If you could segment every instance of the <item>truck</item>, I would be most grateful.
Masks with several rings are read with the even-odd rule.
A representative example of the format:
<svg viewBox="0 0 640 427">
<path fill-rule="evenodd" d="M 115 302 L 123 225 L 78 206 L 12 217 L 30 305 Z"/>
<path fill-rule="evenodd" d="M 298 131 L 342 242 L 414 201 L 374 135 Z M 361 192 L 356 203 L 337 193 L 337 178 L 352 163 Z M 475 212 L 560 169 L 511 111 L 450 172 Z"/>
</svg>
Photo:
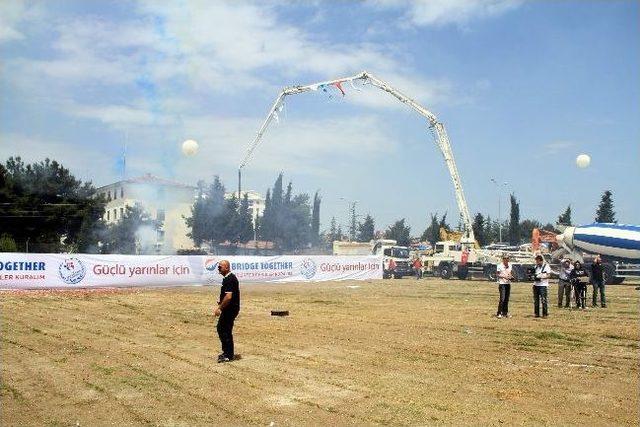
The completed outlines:
<svg viewBox="0 0 640 427">
<path fill-rule="evenodd" d="M 355 242 L 333 241 L 333 255 L 345 255 L 349 256 L 358 255 L 382 255 L 383 259 L 383 278 L 399 278 L 412 275 L 413 271 L 410 255 L 410 247 L 397 245 L 397 241 L 392 239 L 379 239 L 368 242 Z"/>
<path fill-rule="evenodd" d="M 626 279 L 640 279 L 640 225 L 634 225 L 611 223 L 595 223 L 586 225 L 564 227 L 561 234 L 555 237 L 561 249 L 553 254 L 558 258 L 562 257 L 581 261 L 591 276 L 591 265 L 596 254 L 601 255 L 603 268 L 603 278 L 605 284 L 620 284 Z"/>
<path fill-rule="evenodd" d="M 397 245 L 397 241 L 390 239 L 380 239 L 378 240 L 372 241 L 373 245 L 372 252 L 373 255 L 383 255 L 383 278 L 394 278 L 398 279 L 406 276 L 410 276 L 414 274 L 411 260 L 409 247 Z"/>
</svg>

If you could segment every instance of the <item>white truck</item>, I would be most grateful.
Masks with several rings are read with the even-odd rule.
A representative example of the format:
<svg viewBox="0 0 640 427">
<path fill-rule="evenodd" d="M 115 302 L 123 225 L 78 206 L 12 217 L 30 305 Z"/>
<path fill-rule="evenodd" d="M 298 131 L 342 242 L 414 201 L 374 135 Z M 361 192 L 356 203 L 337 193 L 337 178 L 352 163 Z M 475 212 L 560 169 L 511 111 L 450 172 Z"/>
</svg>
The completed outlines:
<svg viewBox="0 0 640 427">
<path fill-rule="evenodd" d="M 410 276 L 414 274 L 410 256 L 410 249 L 405 246 L 398 246 L 396 240 L 388 239 L 382 239 L 378 240 L 372 241 L 373 245 L 372 252 L 373 255 L 383 255 L 383 278 L 394 278 L 398 279 L 406 276 Z"/>
<path fill-rule="evenodd" d="M 367 242 L 353 242 L 333 241 L 333 255 L 383 255 L 383 278 L 399 278 L 412 275 L 413 271 L 408 247 L 397 245 L 397 240 L 387 239 L 380 239 Z"/>
</svg>

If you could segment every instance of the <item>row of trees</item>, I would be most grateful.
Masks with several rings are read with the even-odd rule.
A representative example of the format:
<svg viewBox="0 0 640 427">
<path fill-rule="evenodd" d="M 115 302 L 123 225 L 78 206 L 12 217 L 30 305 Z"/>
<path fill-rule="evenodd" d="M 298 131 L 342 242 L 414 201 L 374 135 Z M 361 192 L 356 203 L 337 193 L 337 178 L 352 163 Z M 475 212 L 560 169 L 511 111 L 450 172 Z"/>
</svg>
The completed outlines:
<svg viewBox="0 0 640 427">
<path fill-rule="evenodd" d="M 534 219 L 528 219 L 520 220 L 520 203 L 513 193 L 510 197 L 510 215 L 509 220 L 498 221 L 493 219 L 488 215 L 478 213 L 474 216 L 472 226 L 476 239 L 480 245 L 486 245 L 493 242 L 506 241 L 513 245 L 520 244 L 529 240 L 534 228 L 552 231 L 557 227 L 550 223 L 544 224 Z M 427 227 L 420 237 L 421 241 L 433 243 L 440 240 L 440 228 L 450 230 L 446 213 L 439 217 L 437 213 L 431 213 Z M 393 223 L 382 235 L 386 238 L 397 240 L 400 245 L 408 245 L 411 239 L 411 229 L 405 222 L 404 218 Z M 602 197 L 596 213 L 595 222 L 616 222 L 613 206 L 612 193 L 607 189 Z M 358 232 L 353 240 L 363 242 L 369 241 L 376 236 L 374 219 L 368 214 L 364 221 L 358 224 Z M 335 217 L 333 218 L 327 237 L 329 241 L 347 238 L 342 233 L 340 227 L 336 227 Z M 572 225 L 572 212 L 570 204 L 558 217 L 556 224 L 567 226 Z M 462 230 L 461 220 L 456 229 Z M 366 229 L 366 233 L 361 232 Z"/>
<path fill-rule="evenodd" d="M 127 207 L 124 216 L 116 223 L 107 226 L 103 220 L 106 199 L 97 195 L 94 187 L 75 178 L 70 171 L 55 161 L 48 160 L 27 165 L 17 156 L 0 165 L 0 250 L 36 251 L 40 252 L 139 253 L 145 244 L 156 240 L 152 238 L 162 225 L 153 219 L 139 206 Z M 333 217 L 327 230 L 320 234 L 320 211 L 321 199 L 317 191 L 312 199 L 306 193 L 294 194 L 291 181 L 284 189 L 282 173 L 267 192 L 265 210 L 254 226 L 247 195 L 239 200 L 235 195 L 225 199 L 225 187 L 217 176 L 211 184 L 198 183 L 198 194 L 189 217 L 184 219 L 190 230 L 190 236 L 198 247 L 204 244 L 215 245 L 224 241 L 239 243 L 255 238 L 274 242 L 277 249 L 290 252 L 314 246 L 328 248 L 333 240 L 349 239 L 364 242 L 380 237 L 395 239 L 401 244 L 410 244 L 411 230 L 404 219 L 398 220 L 383 232 L 376 232 L 375 221 L 369 213 L 359 223 L 356 218 L 354 205 L 346 236 Z M 514 245 L 528 239 L 534 227 L 553 230 L 553 224 L 544 224 L 532 219 L 520 220 L 520 203 L 512 194 L 509 220 L 499 222 L 478 212 L 473 219 L 473 228 L 477 239 L 482 244 L 498 241 L 501 228 L 503 237 Z M 440 227 L 450 229 L 446 213 L 441 216 L 431 214 L 426 228 L 420 237 L 424 241 L 434 242 L 438 240 Z M 606 190 L 595 214 L 597 222 L 616 222 L 611 191 Z M 571 225 L 571 205 L 557 218 L 557 224 Z"/>
<path fill-rule="evenodd" d="M 247 194 L 239 201 L 234 193 L 230 199 L 225 199 L 225 187 L 217 175 L 211 184 L 207 185 L 204 181 L 198 182 L 198 192 L 196 200 L 191 210 L 191 216 L 185 219 L 187 225 L 191 230 L 188 235 L 197 247 L 201 247 L 205 243 L 211 246 L 227 241 L 236 243 L 249 241 L 254 238 L 253 218 L 251 213 Z"/>
<path fill-rule="evenodd" d="M 257 234 L 261 240 L 272 241 L 277 248 L 286 251 L 295 251 L 313 246 L 317 246 L 320 242 L 320 211 L 321 199 L 318 192 L 316 192 L 312 203 L 308 194 L 304 193 L 293 195 L 293 183 L 289 182 L 285 191 L 283 187 L 283 174 L 280 173 L 277 178 L 272 189 L 267 189 L 264 214 L 258 219 Z"/>
<path fill-rule="evenodd" d="M 314 196 L 312 206 L 308 193 L 293 194 L 293 186 L 290 181 L 285 190 L 283 186 L 283 175 L 279 174 L 272 188 L 267 189 L 264 214 L 257 218 L 254 225 L 247 194 L 239 201 L 234 193 L 230 198 L 225 198 L 225 186 L 217 175 L 209 186 L 200 181 L 197 198 L 191 210 L 191 216 L 185 219 L 187 225 L 191 230 L 189 234 L 197 247 L 207 244 L 212 248 L 223 242 L 234 244 L 243 243 L 255 239 L 271 241 L 279 251 L 298 251 L 320 243 L 320 209 L 321 199 L 317 191 Z"/>
</svg>

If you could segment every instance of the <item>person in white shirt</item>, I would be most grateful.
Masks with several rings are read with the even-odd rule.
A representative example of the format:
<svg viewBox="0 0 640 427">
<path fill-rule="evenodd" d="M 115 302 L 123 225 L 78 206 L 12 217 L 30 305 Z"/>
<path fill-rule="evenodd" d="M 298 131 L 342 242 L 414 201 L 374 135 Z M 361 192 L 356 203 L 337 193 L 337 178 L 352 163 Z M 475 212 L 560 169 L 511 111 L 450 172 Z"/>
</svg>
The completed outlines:
<svg viewBox="0 0 640 427">
<path fill-rule="evenodd" d="M 536 318 L 540 317 L 540 305 L 542 305 L 542 317 L 548 317 L 548 303 L 547 298 L 548 294 L 549 278 L 551 271 L 550 266 L 544 262 L 542 255 L 537 255 L 535 258 L 536 263 L 534 275 L 533 296 L 534 294 L 534 313 Z"/>
<path fill-rule="evenodd" d="M 500 318 L 505 317 L 511 317 L 508 313 L 508 306 L 509 300 L 512 275 L 512 266 L 509 262 L 509 255 L 505 254 L 502 258 L 502 263 L 497 265 L 497 279 L 499 291 L 499 300 L 498 309 L 496 317 Z"/>
<path fill-rule="evenodd" d="M 560 266 L 558 286 L 558 308 L 562 308 L 563 304 L 563 296 L 566 296 L 565 308 L 569 308 L 570 306 L 571 284 L 570 280 L 572 275 L 572 271 L 574 267 L 569 259 L 564 259 Z"/>
</svg>

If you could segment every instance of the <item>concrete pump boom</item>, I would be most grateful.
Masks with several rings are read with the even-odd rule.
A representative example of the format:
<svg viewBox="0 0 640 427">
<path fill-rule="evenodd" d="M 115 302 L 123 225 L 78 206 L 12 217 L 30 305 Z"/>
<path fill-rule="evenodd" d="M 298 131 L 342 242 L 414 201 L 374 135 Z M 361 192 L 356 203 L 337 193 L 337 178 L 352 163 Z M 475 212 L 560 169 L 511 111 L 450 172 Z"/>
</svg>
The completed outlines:
<svg viewBox="0 0 640 427">
<path fill-rule="evenodd" d="M 390 94 L 403 103 L 409 106 L 419 114 L 427 119 L 430 129 L 447 165 L 454 187 L 457 205 L 461 215 L 466 235 L 460 242 L 472 245 L 475 240 L 471 219 L 457 168 L 446 130 L 443 124 L 438 121 L 435 115 L 412 99 L 366 71 L 353 76 L 302 86 L 298 85 L 285 88 L 280 92 L 252 143 L 248 147 L 247 152 L 239 166 L 238 172 L 239 176 L 239 185 L 238 192 L 240 197 L 241 189 L 241 170 L 249 161 L 253 152 L 262 138 L 267 128 L 280 109 L 286 96 L 298 94 L 310 91 L 315 91 L 322 87 L 360 80 L 370 84 Z"/>
</svg>

